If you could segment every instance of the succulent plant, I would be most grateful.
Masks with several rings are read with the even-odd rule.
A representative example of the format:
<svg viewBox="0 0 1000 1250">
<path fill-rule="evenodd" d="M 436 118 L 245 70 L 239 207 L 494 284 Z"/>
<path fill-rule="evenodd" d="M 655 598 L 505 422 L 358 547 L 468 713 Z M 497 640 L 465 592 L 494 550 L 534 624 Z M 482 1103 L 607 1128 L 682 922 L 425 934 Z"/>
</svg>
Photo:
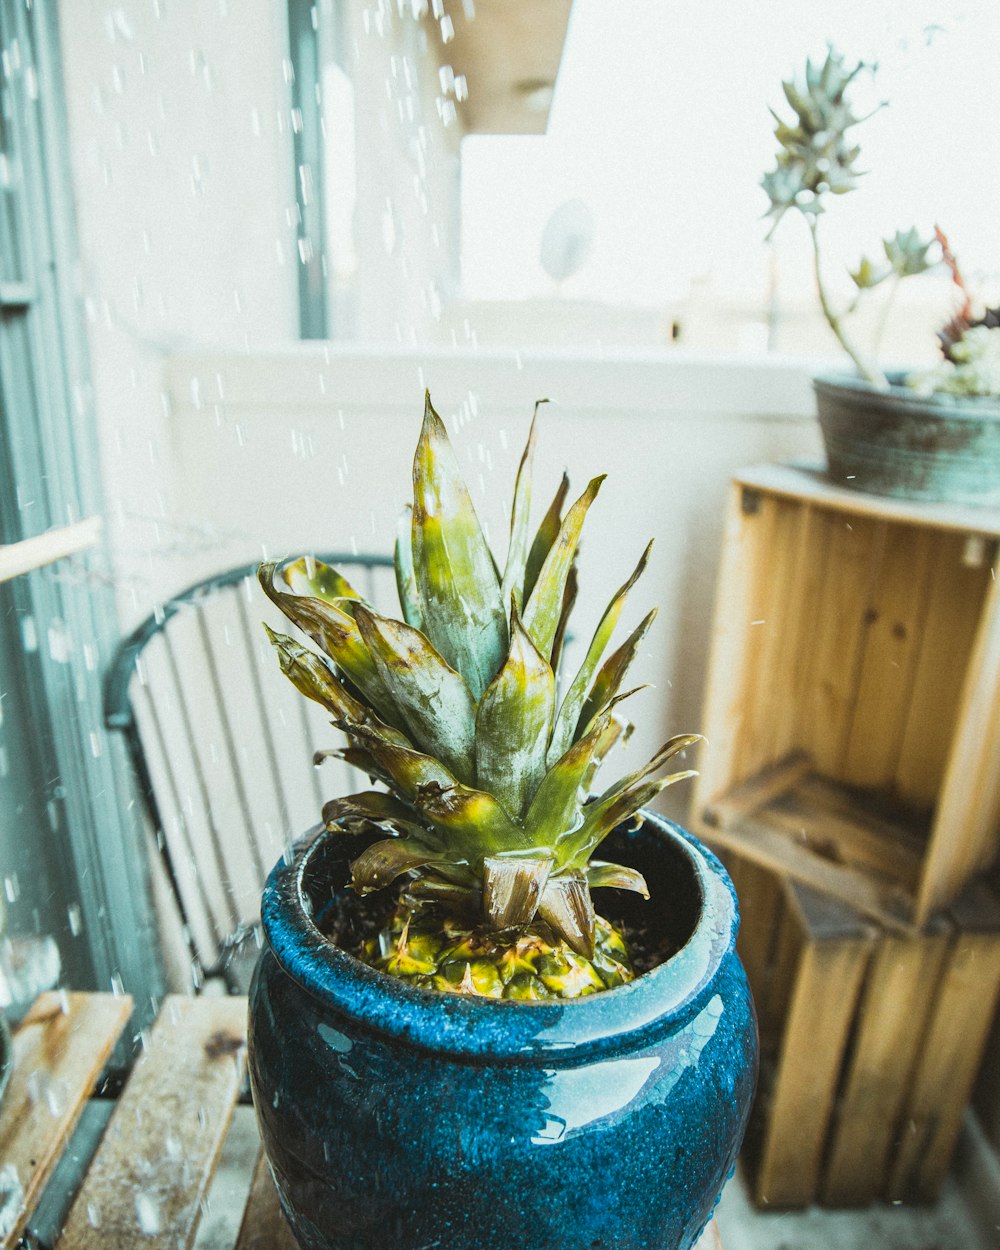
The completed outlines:
<svg viewBox="0 0 1000 1250">
<path fill-rule="evenodd" d="M 575 996 L 626 981 L 633 976 L 622 936 L 595 914 L 590 890 L 608 886 L 649 894 L 636 869 L 592 858 L 608 834 L 664 788 L 692 772 L 659 775 L 667 762 L 699 740 L 697 734 L 671 737 L 649 762 L 590 797 L 597 770 L 610 748 L 627 730 L 619 715 L 625 677 L 656 612 L 650 612 L 617 649 L 604 657 L 629 592 L 647 564 L 649 546 L 603 613 L 581 666 L 564 691 L 556 693 L 559 659 L 576 591 L 575 563 L 584 519 L 604 480 L 597 476 L 564 513 L 569 487 L 565 475 L 533 538 L 528 527 L 537 408 L 516 479 L 507 560 L 501 574 L 484 536 L 446 431 L 428 396 L 413 468 L 413 503 L 396 543 L 395 562 L 402 620 L 380 615 L 335 570 L 308 558 L 260 567 L 260 583 L 274 603 L 319 646 L 323 655 L 288 636 L 271 633 L 283 670 L 300 690 L 326 708 L 349 743 L 339 754 L 385 787 L 331 800 L 323 810 L 327 830 L 379 834 L 352 866 L 353 887 L 361 895 L 403 881 L 397 913 L 362 954 L 376 966 L 424 987 L 513 998 Z"/>
<path fill-rule="evenodd" d="M 884 238 L 879 259 L 863 257 L 850 275 L 856 289 L 855 298 L 846 308 L 837 308 L 827 285 L 822 262 L 820 217 L 828 210 L 830 197 L 844 195 L 855 189 L 864 173 L 858 166 L 861 149 L 847 133 L 867 118 L 857 115 L 849 98 L 850 90 L 862 72 L 874 72 L 877 66 L 861 61 L 851 64 L 831 46 L 822 65 L 807 59 L 803 79 L 783 82 L 784 95 L 795 116 L 789 123 L 773 110 L 778 151 L 775 169 L 764 175 L 761 184 L 771 202 L 766 216 L 773 219 L 770 236 L 789 210 L 796 210 L 807 222 L 812 238 L 817 291 L 824 317 L 863 378 L 883 390 L 890 384 L 878 364 L 856 345 L 846 322 L 862 297 L 890 279 L 893 288 L 903 279 L 921 274 L 937 262 L 937 239 L 922 237 L 914 227 Z"/>
</svg>

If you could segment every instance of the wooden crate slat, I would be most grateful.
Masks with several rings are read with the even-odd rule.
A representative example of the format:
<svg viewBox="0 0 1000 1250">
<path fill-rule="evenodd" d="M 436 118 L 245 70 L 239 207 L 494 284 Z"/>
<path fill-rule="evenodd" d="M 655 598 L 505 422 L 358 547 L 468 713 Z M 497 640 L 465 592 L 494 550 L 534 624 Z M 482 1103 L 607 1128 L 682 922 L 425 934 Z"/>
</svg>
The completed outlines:
<svg viewBox="0 0 1000 1250">
<path fill-rule="evenodd" d="M 986 867 L 996 852 L 1000 822 L 1000 580 L 991 581 L 967 673 L 932 836 L 932 842 L 916 911 L 917 922 L 922 924 L 936 909 L 947 904 L 958 894 L 964 881 L 979 867 Z"/>
<path fill-rule="evenodd" d="M 92 1250 L 140 1245 L 146 1250 L 183 1250 L 191 1245 L 201 1213 L 201 1205 L 213 1175 L 240 1088 L 245 1061 L 246 1002 L 242 998 L 166 998 L 142 1056 L 135 1066 L 67 1220 L 56 1250 Z"/>
<path fill-rule="evenodd" d="M 82 1109 L 132 1012 L 132 1000 L 125 996 L 52 992 L 41 995 L 24 1018 L 14 1037 L 14 1067 L 0 1111 L 0 1162 L 14 1167 L 24 1194 L 21 1214 L 8 1234 L 0 1240 L 3 1250 L 15 1244 L 81 1114 Z"/>
<path fill-rule="evenodd" d="M 234 1250 L 298 1250 L 297 1244 L 282 1213 L 277 1194 L 265 1155 L 262 1150 L 258 1156 L 243 1218 Z"/>
<path fill-rule="evenodd" d="M 832 483 L 822 468 L 813 465 L 793 464 L 766 464 L 744 468 L 734 477 L 737 483 L 751 489 L 773 493 L 780 496 L 808 500 L 814 504 L 849 514 L 885 518 L 905 524 L 989 536 L 1000 536 L 1000 509 L 948 503 L 910 501 L 866 494 Z"/>
<path fill-rule="evenodd" d="M 714 828 L 729 830 L 737 829 L 747 817 L 752 816 L 794 787 L 813 770 L 814 766 L 809 756 L 797 751 L 754 775 L 714 798 L 702 817 Z"/>
<path fill-rule="evenodd" d="M 725 862 L 737 893 L 740 912 L 740 929 L 738 937 L 738 952 L 743 963 L 756 1005 L 762 1034 L 772 1031 L 777 1025 L 768 1012 L 765 988 L 772 957 L 772 948 L 777 932 L 777 919 L 781 905 L 782 889 L 780 881 L 774 873 L 743 857 L 727 855 Z"/>
<path fill-rule="evenodd" d="M 831 924 L 831 904 L 790 883 L 791 914 L 799 913 L 803 927 L 803 943 L 795 974 L 770 1102 L 769 1117 L 757 1160 L 754 1188 L 757 1202 L 776 1207 L 806 1206 L 816 1195 L 836 1086 L 874 939 L 872 932 L 842 909 L 841 925 Z M 814 923 L 814 908 L 825 907 Z"/>
<path fill-rule="evenodd" d="M 694 791 L 695 811 L 705 808 L 714 796 L 731 788 L 739 779 L 736 760 L 741 747 L 749 684 L 753 675 L 753 648 L 759 640 L 754 635 L 764 573 L 762 553 L 773 524 L 773 511 L 761 516 L 758 509 L 759 496 L 748 494 L 737 484 L 730 491 L 717 585 L 707 685 L 705 724 L 711 727 L 712 750 L 706 754 Z"/>
<path fill-rule="evenodd" d="M 736 752 L 736 767 L 739 777 L 757 773 L 789 753 L 793 724 L 781 714 L 794 700 L 798 671 L 795 661 L 797 640 L 804 625 L 806 580 L 802 576 L 811 558 L 812 510 L 793 502 L 770 499 L 765 504 L 770 533 L 758 527 L 759 554 L 764 567 L 758 596 L 751 606 L 749 645 L 755 650 L 750 664 L 753 675 L 753 695 L 746 700 L 744 720 Z"/>
<path fill-rule="evenodd" d="M 796 789 L 779 797 L 767 809 L 766 818 L 772 826 L 785 832 L 790 838 L 806 843 L 818 853 L 847 866 L 873 872 L 909 895 L 915 895 L 919 883 L 922 861 L 920 853 L 911 846 L 908 835 L 900 824 L 898 831 L 872 822 L 861 808 L 838 810 L 826 802 L 823 793 Z"/>
<path fill-rule="evenodd" d="M 985 598 L 992 577 L 988 559 L 979 567 L 965 563 L 964 553 L 968 535 L 948 534 L 938 536 L 928 596 L 928 611 L 920 642 L 920 653 L 909 694 L 907 720 L 895 778 L 895 790 L 913 804 L 932 809 L 939 799 L 948 753 L 948 747 L 954 735 L 965 676 Z"/>
<path fill-rule="evenodd" d="M 927 610 L 927 584 L 931 567 L 932 536 L 927 530 L 886 525 L 879 564 L 879 575 L 870 589 L 865 605 L 865 632 L 863 658 L 857 676 L 857 691 L 842 763 L 837 770 L 837 776 L 850 784 L 872 788 L 889 787 L 895 775 L 907 722 L 908 697 L 919 656 L 919 643 Z"/>
<path fill-rule="evenodd" d="M 994 896 L 974 886 L 949 913 L 956 927 L 942 973 L 909 1096 L 901 1118 L 900 1140 L 885 1197 L 895 1201 L 932 1201 L 938 1196 L 953 1155 L 962 1120 L 985 1047 L 1000 992 L 1000 918 Z"/>
<path fill-rule="evenodd" d="M 810 674 L 797 707 L 782 710 L 796 725 L 797 745 L 813 758 L 819 772 L 836 776 L 842 767 L 858 693 L 858 679 L 863 661 L 867 629 L 865 614 L 879 576 L 885 536 L 885 524 L 866 517 L 851 518 L 835 517 L 829 525 L 826 557 L 827 575 L 818 588 L 813 631 L 804 641 Z"/>
<path fill-rule="evenodd" d="M 820 855 L 773 823 L 767 810 L 745 821 L 735 830 L 704 828 L 701 832 L 711 845 L 746 856 L 813 888 L 849 902 L 860 912 L 892 930 L 904 933 L 914 933 L 913 903 L 899 885 L 886 878 L 878 878 L 869 872 L 848 864 L 842 864 Z"/>
<path fill-rule="evenodd" d="M 879 1199 L 885 1190 L 898 1125 L 906 1102 L 949 944 L 948 928 L 938 925 L 938 932 L 914 938 L 883 934 L 875 951 L 858 1009 L 858 1027 L 831 1134 L 821 1190 L 822 1202 L 832 1206 L 865 1206 Z"/>
</svg>

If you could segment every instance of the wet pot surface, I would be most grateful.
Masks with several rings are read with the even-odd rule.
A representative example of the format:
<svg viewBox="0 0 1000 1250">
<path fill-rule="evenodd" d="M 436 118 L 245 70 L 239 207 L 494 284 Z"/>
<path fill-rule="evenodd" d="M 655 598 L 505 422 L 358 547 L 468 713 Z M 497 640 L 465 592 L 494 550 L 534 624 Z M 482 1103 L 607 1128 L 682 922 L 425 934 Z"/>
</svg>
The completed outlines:
<svg viewBox="0 0 1000 1250">
<path fill-rule="evenodd" d="M 571 1002 L 534 1004 L 475 999 L 415 989 L 362 965 L 324 940 L 311 920 L 346 883 L 346 863 L 358 850 L 345 839 L 322 838 L 271 874 L 262 905 L 267 942 L 250 991 L 250 1066 L 259 1124 L 285 1212 L 303 1248 L 320 1250 L 688 1250 L 706 1224 L 740 1146 L 757 1073 L 756 1025 L 745 977 L 734 950 L 737 911 L 728 878 L 712 855 L 676 827 L 650 814 L 639 833 L 617 831 L 608 852 L 645 872 L 654 902 L 609 891 L 598 900 L 606 914 L 633 926 L 654 907 L 656 924 L 679 949 L 677 955 L 630 985 Z"/>
</svg>

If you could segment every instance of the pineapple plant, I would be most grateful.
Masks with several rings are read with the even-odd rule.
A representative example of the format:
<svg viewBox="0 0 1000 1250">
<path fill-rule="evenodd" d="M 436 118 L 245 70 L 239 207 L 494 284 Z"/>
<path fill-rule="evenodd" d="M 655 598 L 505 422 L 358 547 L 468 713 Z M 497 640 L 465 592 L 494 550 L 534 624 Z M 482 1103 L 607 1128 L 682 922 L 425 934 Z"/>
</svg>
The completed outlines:
<svg viewBox="0 0 1000 1250">
<path fill-rule="evenodd" d="M 607 835 L 666 787 L 694 774 L 689 770 L 663 774 L 665 765 L 700 739 L 698 734 L 672 736 L 646 764 L 591 796 L 597 770 L 611 748 L 630 731 L 620 714 L 626 675 L 656 614 L 653 609 L 616 649 L 605 655 L 629 593 L 648 562 L 649 546 L 604 611 L 579 669 L 563 691 L 556 681 L 576 590 L 576 561 L 583 523 L 604 479 L 596 476 L 569 507 L 566 475 L 533 535 L 529 523 L 538 405 L 516 475 L 507 560 L 501 573 L 486 541 L 445 428 L 427 396 L 413 467 L 413 497 L 395 541 L 395 567 L 402 619 L 380 615 L 336 570 L 310 558 L 260 565 L 259 578 L 265 593 L 319 649 L 267 629 L 284 672 L 301 692 L 325 708 L 348 743 L 335 752 L 381 786 L 327 802 L 322 815 L 329 834 L 369 832 L 374 840 L 351 864 L 351 883 L 359 896 L 394 887 L 399 899 L 380 930 L 354 953 L 372 966 L 418 986 L 439 991 L 527 1001 L 584 996 L 625 983 L 635 976 L 623 933 L 596 914 L 591 891 L 606 886 L 650 895 L 639 871 L 594 857 Z"/>
</svg>

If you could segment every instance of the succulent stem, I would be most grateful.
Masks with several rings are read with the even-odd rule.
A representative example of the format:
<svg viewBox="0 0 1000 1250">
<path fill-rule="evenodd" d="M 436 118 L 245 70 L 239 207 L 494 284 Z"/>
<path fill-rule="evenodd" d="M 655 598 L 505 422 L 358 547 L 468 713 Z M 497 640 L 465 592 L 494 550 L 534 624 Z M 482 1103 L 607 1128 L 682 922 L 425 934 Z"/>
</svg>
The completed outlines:
<svg viewBox="0 0 1000 1250">
<path fill-rule="evenodd" d="M 889 382 L 882 370 L 872 361 L 868 360 L 853 341 L 847 330 L 842 317 L 834 308 L 829 296 L 823 277 L 818 232 L 818 223 L 815 217 L 811 217 L 808 222 L 813 245 L 814 271 L 818 295 L 823 313 L 831 329 L 842 347 L 852 360 L 861 376 L 879 390 L 889 390 Z"/>
</svg>

